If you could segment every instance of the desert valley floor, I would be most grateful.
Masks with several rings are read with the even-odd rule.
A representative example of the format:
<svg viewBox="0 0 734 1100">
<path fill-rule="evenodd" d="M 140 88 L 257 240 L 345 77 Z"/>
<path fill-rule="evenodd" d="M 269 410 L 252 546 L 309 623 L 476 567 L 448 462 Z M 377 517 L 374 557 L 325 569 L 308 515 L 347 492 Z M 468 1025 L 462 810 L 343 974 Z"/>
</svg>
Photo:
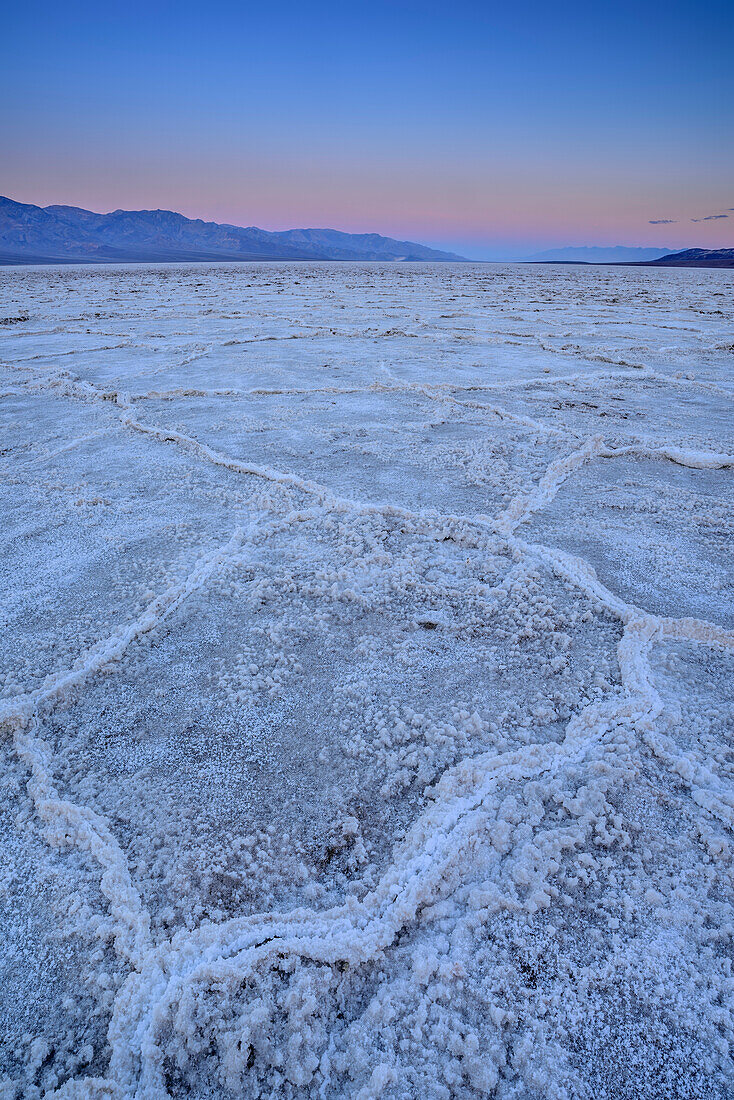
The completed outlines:
<svg viewBox="0 0 734 1100">
<path fill-rule="evenodd" d="M 0 270 L 0 593 L 0 752 L 0 1095 L 7 1100 L 247 1097 L 412 1100 L 725 1100 L 734 1097 L 733 736 L 734 272 L 488 265 L 302 264 L 32 268 Z"/>
</svg>

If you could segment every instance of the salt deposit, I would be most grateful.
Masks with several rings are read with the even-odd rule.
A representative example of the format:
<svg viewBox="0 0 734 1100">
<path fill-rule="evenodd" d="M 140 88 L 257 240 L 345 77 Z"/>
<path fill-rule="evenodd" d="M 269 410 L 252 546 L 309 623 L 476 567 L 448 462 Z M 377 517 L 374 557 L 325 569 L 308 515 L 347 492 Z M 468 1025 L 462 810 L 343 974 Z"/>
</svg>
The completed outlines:
<svg viewBox="0 0 734 1100">
<path fill-rule="evenodd" d="M 0 1095 L 9 1098 L 315 1097 L 556 1100 L 730 1098 L 734 1089 L 732 662 L 734 652 L 732 342 L 734 276 L 726 271 L 516 266 L 271 264 L 3 270 L 0 347 L 3 641 L 1 658 L 3 922 Z"/>
</svg>

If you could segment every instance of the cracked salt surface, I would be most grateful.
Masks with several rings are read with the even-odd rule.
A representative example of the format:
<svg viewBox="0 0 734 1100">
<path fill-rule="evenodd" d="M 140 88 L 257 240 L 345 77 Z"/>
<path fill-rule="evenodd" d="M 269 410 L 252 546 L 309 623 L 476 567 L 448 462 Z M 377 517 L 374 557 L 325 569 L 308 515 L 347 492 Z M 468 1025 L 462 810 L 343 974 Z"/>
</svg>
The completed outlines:
<svg viewBox="0 0 734 1100">
<path fill-rule="evenodd" d="M 302 264 L 12 270 L 3 274 L 3 314 L 29 318 L 8 328 L 0 348 L 3 636 L 0 713 L 3 728 L 1 1096 L 14 1097 L 412 1097 L 589 1098 L 730 1097 L 734 1092 L 732 993 L 732 590 L 731 275 L 725 272 Z"/>
</svg>

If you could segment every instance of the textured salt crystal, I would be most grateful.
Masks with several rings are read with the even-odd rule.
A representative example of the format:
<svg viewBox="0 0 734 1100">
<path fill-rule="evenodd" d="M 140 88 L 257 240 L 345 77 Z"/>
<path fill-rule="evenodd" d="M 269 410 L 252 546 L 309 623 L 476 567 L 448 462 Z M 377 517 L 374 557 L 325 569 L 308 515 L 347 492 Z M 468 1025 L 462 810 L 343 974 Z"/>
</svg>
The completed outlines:
<svg viewBox="0 0 734 1100">
<path fill-rule="evenodd" d="M 566 269 L 549 276 L 527 268 L 320 266 L 249 266 L 16 270 L 4 280 L 13 311 L 29 318 L 3 342 L 4 577 L 10 615 L 0 679 L 9 870 L 3 884 L 10 978 L 3 1026 L 3 1094 L 15 1097 L 476 1097 L 728 1097 L 734 1077 L 730 969 L 733 794 L 730 746 L 732 653 L 730 361 L 731 296 L 725 273 Z"/>
</svg>

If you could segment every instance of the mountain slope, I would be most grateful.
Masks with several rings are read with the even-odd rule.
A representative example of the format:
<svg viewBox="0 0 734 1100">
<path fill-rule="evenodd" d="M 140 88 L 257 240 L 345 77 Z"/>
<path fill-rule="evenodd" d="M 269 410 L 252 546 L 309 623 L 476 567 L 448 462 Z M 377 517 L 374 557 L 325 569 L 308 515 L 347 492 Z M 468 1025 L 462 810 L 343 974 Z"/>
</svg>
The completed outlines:
<svg viewBox="0 0 734 1100">
<path fill-rule="evenodd" d="M 399 241 L 376 234 L 352 234 L 330 229 L 298 229 L 281 232 L 270 232 L 253 227 L 245 228 L 188 218 L 167 210 L 115 211 L 104 215 L 76 207 L 57 205 L 44 208 L 0 197 L 0 263 L 97 262 L 125 262 L 312 259 L 319 260 L 458 261 L 463 257 L 432 249 L 413 242 Z"/>
<path fill-rule="evenodd" d="M 529 261 L 536 262 L 605 263 L 638 262 L 653 261 L 667 253 L 670 249 L 620 246 L 569 246 L 539 253 L 529 257 Z"/>
<path fill-rule="evenodd" d="M 734 267 L 734 248 L 716 249 L 715 250 L 694 248 L 675 253 L 665 255 L 650 262 L 650 265 L 659 266 L 694 267 L 709 267 L 730 268 Z"/>
<path fill-rule="evenodd" d="M 571 247 L 548 251 L 531 257 L 525 262 L 542 263 L 559 263 L 599 265 L 632 266 L 703 267 L 714 268 L 734 268 L 734 249 L 708 249 L 694 248 L 678 252 L 662 251 L 658 249 L 616 246 L 612 248 L 594 247 Z"/>
</svg>

